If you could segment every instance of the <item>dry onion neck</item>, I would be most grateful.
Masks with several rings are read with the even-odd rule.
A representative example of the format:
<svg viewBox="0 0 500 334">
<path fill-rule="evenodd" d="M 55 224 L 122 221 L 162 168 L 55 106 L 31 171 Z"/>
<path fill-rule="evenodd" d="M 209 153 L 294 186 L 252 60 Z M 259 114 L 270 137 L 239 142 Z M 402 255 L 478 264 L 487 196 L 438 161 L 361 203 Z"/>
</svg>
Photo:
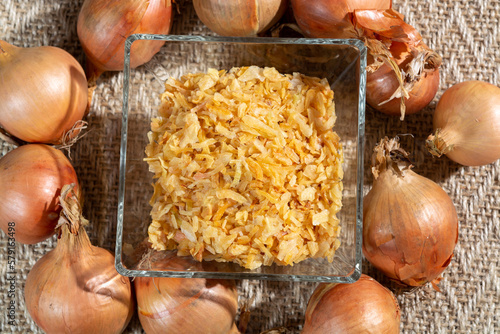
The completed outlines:
<svg viewBox="0 0 500 334">
<path fill-rule="evenodd" d="M 409 98 L 409 93 L 426 72 L 432 72 L 439 68 L 442 62 L 442 57 L 434 51 L 428 48 L 425 44 L 421 43 L 417 46 L 411 48 L 411 60 L 406 66 L 404 70 L 400 68 L 387 45 L 378 40 L 374 39 L 365 38 L 364 41 L 371 54 L 374 58 L 374 62 L 366 67 L 369 74 L 377 71 L 384 63 L 388 64 L 393 70 L 399 83 L 398 89 L 394 92 L 392 96 L 378 105 L 382 105 L 394 99 L 401 98 L 401 120 L 404 120 L 406 109 L 404 98 Z"/>
<path fill-rule="evenodd" d="M 372 156 L 372 172 L 376 180 L 382 172 L 390 170 L 399 176 L 404 176 L 404 172 L 411 169 L 413 166 L 409 158 L 409 154 L 403 149 L 400 146 L 398 137 L 390 139 L 386 136 L 374 149 L 374 153 Z"/>
<path fill-rule="evenodd" d="M 238 333 L 234 320 L 238 307 L 238 299 L 237 290 L 233 280 L 219 280 L 196 278 L 155 277 L 137 277 L 134 281 L 136 292 L 138 316 L 143 328 L 146 333 L 221 333 Z M 149 269 L 164 271 L 177 271 L 183 270 L 205 271 L 205 265 L 210 266 L 208 262 L 203 264 L 190 257 L 181 257 L 170 251 L 155 251 L 149 247 L 142 259 L 136 268 L 140 270 Z M 147 246 L 147 242 L 139 245 L 136 251 L 140 252 L 143 246 Z"/>
</svg>

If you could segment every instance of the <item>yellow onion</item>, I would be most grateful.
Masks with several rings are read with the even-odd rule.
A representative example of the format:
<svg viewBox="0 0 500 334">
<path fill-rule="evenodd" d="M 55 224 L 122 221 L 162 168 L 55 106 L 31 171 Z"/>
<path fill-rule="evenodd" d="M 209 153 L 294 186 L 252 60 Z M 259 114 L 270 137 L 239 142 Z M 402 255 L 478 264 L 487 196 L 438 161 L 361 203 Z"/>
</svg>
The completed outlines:
<svg viewBox="0 0 500 334">
<path fill-rule="evenodd" d="M 172 7 L 171 0 L 85 0 L 79 14 L 77 24 L 77 33 L 83 49 L 87 57 L 87 70 L 91 86 L 104 71 L 119 71 L 124 69 L 124 51 L 125 41 L 128 36 L 138 33 L 159 34 L 168 34 L 170 30 L 172 21 Z M 148 62 L 160 49 L 165 41 L 141 40 L 133 43 L 131 48 L 130 67 L 134 68 Z"/>
<path fill-rule="evenodd" d="M 61 202 L 65 208 L 60 221 L 60 236 L 56 247 L 38 260 L 27 276 L 24 293 L 27 310 L 32 318 L 41 329 L 48 333 L 102 333 L 110 334 L 123 332 L 133 315 L 134 307 L 131 285 L 129 279 L 118 274 L 114 266 L 114 257 L 109 251 L 91 244 L 83 226 L 86 222 L 81 215 L 76 195 L 71 192 L 71 186 L 66 186 L 61 197 Z"/>
<path fill-rule="evenodd" d="M 375 10 L 392 9 L 392 0 L 339 0 L 335 1 L 329 0 L 291 0 L 292 8 L 297 24 L 306 36 L 318 38 L 358 38 L 359 34 L 356 32 L 354 24 L 352 20 L 352 13 L 358 9 Z"/>
<path fill-rule="evenodd" d="M 362 274 L 359 280 L 353 283 L 331 284 L 321 283 L 314 291 L 309 300 L 306 310 L 305 321 L 302 334 L 350 333 L 371 333 L 384 334 L 399 333 L 400 323 L 400 310 L 397 300 L 391 291 L 369 276 Z"/>
<path fill-rule="evenodd" d="M 61 151 L 44 144 L 28 144 L 15 148 L 0 159 L 0 226 L 7 234 L 9 223 L 16 226 L 14 237 L 16 241 L 25 244 L 32 244 L 40 242 L 48 238 L 54 234 L 61 209 L 59 205 L 59 197 L 62 187 L 69 183 L 77 183 L 77 176 L 71 163 Z"/>
<path fill-rule="evenodd" d="M 43 46 L 27 48 L 16 47 L 0 39 L 0 126 L 11 135 L 26 142 L 59 144 L 70 131 L 70 138 L 78 133 L 79 129 L 74 129 L 81 121 L 85 113 L 87 102 L 87 80 L 83 69 L 76 59 L 70 54 L 61 48 L 50 46 Z"/>
<path fill-rule="evenodd" d="M 199 18 L 209 29 L 222 36 L 233 36 L 242 37 L 255 36 L 260 33 L 265 31 L 278 22 L 285 12 L 288 5 L 288 0 L 193 0 L 193 4 L 196 12 Z"/>
<path fill-rule="evenodd" d="M 367 82 L 367 101 L 370 106 L 377 110 L 390 115 L 400 115 L 403 121 L 405 114 L 415 113 L 427 106 L 436 94 L 439 82 L 439 76 L 438 69 L 442 61 L 440 56 L 423 43 L 420 33 L 413 27 L 405 22 L 403 15 L 392 9 L 392 1 L 372 0 L 345 0 L 337 1 L 321 0 L 312 2 L 305 0 L 292 0 L 292 6 L 297 23 L 306 36 L 320 38 L 355 38 L 363 40 L 368 49 Z"/>
<path fill-rule="evenodd" d="M 454 204 L 446 192 L 433 181 L 412 171 L 407 152 L 400 148 L 398 138 L 390 139 L 385 136 L 375 148 L 372 158 L 373 186 L 364 199 L 363 210 L 363 253 L 369 262 L 391 279 L 408 286 L 420 286 L 430 282 L 435 283 L 451 261 L 458 238 L 458 218 Z"/>
<path fill-rule="evenodd" d="M 426 144 L 431 154 L 439 157 L 444 154 L 452 160 L 460 164 L 468 166 L 480 166 L 492 163 L 500 158 L 500 88 L 492 84 L 481 81 L 466 81 L 452 86 L 445 91 L 439 101 L 433 116 L 433 125 L 435 133 L 428 137 Z"/>
<path fill-rule="evenodd" d="M 134 281 L 135 286 L 139 318 L 145 332 L 149 334 L 155 333 L 202 334 L 226 334 L 235 329 L 234 319 L 238 308 L 236 287 L 234 281 L 213 279 L 193 278 L 137 277 Z M 151 252 L 147 258 L 140 264 L 139 269 L 179 271 L 180 270 L 202 270 L 202 264 L 190 258 L 180 257 L 170 252 Z"/>
</svg>

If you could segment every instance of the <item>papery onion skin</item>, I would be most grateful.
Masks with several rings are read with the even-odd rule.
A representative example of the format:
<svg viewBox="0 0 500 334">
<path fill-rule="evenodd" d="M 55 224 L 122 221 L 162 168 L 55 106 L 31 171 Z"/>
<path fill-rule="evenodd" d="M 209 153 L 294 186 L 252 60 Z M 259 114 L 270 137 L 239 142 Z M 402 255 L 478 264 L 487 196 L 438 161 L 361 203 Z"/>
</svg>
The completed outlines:
<svg viewBox="0 0 500 334">
<path fill-rule="evenodd" d="M 380 271 L 393 280 L 408 286 L 421 286 L 437 279 L 451 262 L 455 246 L 458 240 L 458 218 L 454 204 L 446 192 L 437 184 L 431 180 L 413 172 L 407 160 L 407 153 L 399 148 L 398 140 L 385 138 L 378 145 L 373 156 L 375 177 L 372 188 L 364 198 L 363 209 L 363 252 L 367 260 Z"/>
<path fill-rule="evenodd" d="M 371 73 L 367 73 L 366 94 L 366 102 L 373 108 L 385 114 L 393 116 L 401 116 L 401 98 L 395 98 L 387 102 L 399 85 L 393 70 L 388 65 L 384 64 L 376 71 Z M 405 115 L 415 114 L 425 108 L 434 99 L 439 87 L 439 68 L 434 71 L 423 73 L 421 79 L 416 82 L 413 88 L 409 93 L 409 98 L 405 98 Z"/>
<path fill-rule="evenodd" d="M 121 71 L 124 67 L 124 53 L 125 41 L 128 36 L 139 33 L 158 34 L 169 34 L 172 22 L 172 7 L 171 0 L 86 0 L 83 4 L 78 17 L 77 26 L 77 33 L 83 49 L 89 61 L 97 69 L 94 75 L 98 77 L 103 71 Z M 134 42 L 131 47 L 130 67 L 135 68 L 149 61 L 158 52 L 165 42 L 150 40 L 140 40 Z"/>
<path fill-rule="evenodd" d="M 347 333 L 371 333 L 384 334 L 399 333 L 401 313 L 398 303 L 393 293 L 368 275 L 362 274 L 359 280 L 353 283 L 336 284 L 332 283 L 328 284 L 322 283 L 315 289 L 308 303 L 305 316 L 305 321 L 302 334 Z"/>
<path fill-rule="evenodd" d="M 228 280 L 194 278 L 138 277 L 134 280 L 137 302 L 139 319 L 145 332 L 149 334 L 157 333 L 202 334 L 226 334 L 234 329 L 234 320 L 238 308 L 236 287 L 234 281 Z M 189 268 L 200 269 L 200 263 L 193 260 L 179 257 L 172 253 L 156 254 L 149 268 L 155 270 L 185 270 Z"/>
<path fill-rule="evenodd" d="M 404 21 L 404 15 L 390 8 L 388 9 L 378 10 L 368 9 L 355 9 L 353 15 L 353 21 L 356 27 L 363 30 L 366 37 L 370 38 L 374 38 L 382 40 L 387 39 L 393 42 L 400 42 L 412 45 L 418 44 L 422 39 L 422 37 L 416 29 Z"/>
<path fill-rule="evenodd" d="M 83 68 L 73 56 L 61 48 L 50 46 L 43 46 L 27 48 L 16 47 L 0 39 L 0 126 L 11 135 L 30 143 L 37 143 L 60 144 L 64 134 L 72 129 L 74 125 L 84 117 L 87 104 L 87 80 Z"/>
<path fill-rule="evenodd" d="M 355 31 L 353 23 L 349 14 L 356 9 L 387 9 L 392 8 L 392 0 L 343 0 L 339 1 L 325 0 L 291 0 L 291 3 L 295 18 L 298 25 L 307 37 L 324 38 L 359 38 L 359 34 Z"/>
<path fill-rule="evenodd" d="M 200 20 L 212 31 L 222 36 L 245 37 L 257 36 L 258 34 L 267 30 L 281 18 L 284 14 L 288 5 L 288 0 L 193 0 L 193 5 Z"/>
<path fill-rule="evenodd" d="M 61 151 L 44 144 L 26 144 L 11 151 L 0 159 L 0 226 L 7 234 L 9 222 L 15 223 L 15 241 L 25 244 L 32 244 L 40 242 L 52 236 L 55 232 L 60 210 L 58 197 L 62 188 L 66 184 L 78 182 L 76 173 L 71 163 Z"/>
<path fill-rule="evenodd" d="M 118 274 L 114 266 L 114 256 L 108 251 L 102 248 L 91 245 L 87 235 L 82 227 L 76 235 L 70 234 L 68 226 L 62 226 L 61 238 L 55 248 L 38 260 L 27 276 L 24 293 L 27 310 L 38 326 L 48 333 L 72 333 L 76 334 L 101 333 L 112 334 L 122 333 L 127 326 L 134 312 L 133 296 L 129 279 Z"/>
<path fill-rule="evenodd" d="M 420 34 L 411 26 L 406 25 L 407 31 L 400 31 L 402 37 L 398 37 L 398 29 L 387 33 L 394 33 L 390 47 L 385 55 L 383 49 L 379 55 L 373 48 L 377 44 L 371 43 L 374 39 L 366 41 L 369 49 L 367 70 L 366 101 L 373 109 L 392 116 L 401 116 L 402 121 L 405 115 L 414 114 L 426 107 L 434 99 L 439 87 L 439 69 L 442 60 L 440 56 L 425 45 L 421 40 Z M 407 91 L 407 97 L 401 90 L 401 84 L 395 70 L 396 66 L 400 74 L 404 89 Z M 381 58 L 385 60 L 382 65 L 376 65 L 375 57 L 380 64 Z M 388 64 L 388 56 L 391 56 L 392 66 Z M 374 34 L 374 30 L 366 33 Z M 393 95 L 399 91 L 399 96 Z M 375 22 L 373 27 L 374 29 L 377 22 Z M 401 103 L 404 98 L 404 104 Z"/>
<path fill-rule="evenodd" d="M 450 159 L 464 166 L 483 166 L 494 162 L 500 158 L 500 88 L 490 83 L 475 80 L 462 82 L 454 85 L 446 90 L 441 97 L 434 112 L 433 119 L 434 134 L 429 136 L 426 145 L 432 154 L 439 157 L 444 153 Z"/>
<path fill-rule="evenodd" d="M 367 103 L 374 109 L 390 115 L 400 115 L 403 121 L 405 114 L 413 114 L 423 109 L 432 101 L 437 92 L 439 84 L 439 67 L 441 63 L 441 57 L 422 43 L 422 38 L 419 32 L 413 27 L 405 22 L 403 15 L 392 9 L 392 1 L 353 1 L 347 0 L 337 1 L 321 0 L 317 1 L 297 0 L 292 0 L 292 6 L 297 23 L 306 36 L 320 38 L 356 38 L 364 41 L 368 49 L 367 81 L 366 94 Z"/>
</svg>

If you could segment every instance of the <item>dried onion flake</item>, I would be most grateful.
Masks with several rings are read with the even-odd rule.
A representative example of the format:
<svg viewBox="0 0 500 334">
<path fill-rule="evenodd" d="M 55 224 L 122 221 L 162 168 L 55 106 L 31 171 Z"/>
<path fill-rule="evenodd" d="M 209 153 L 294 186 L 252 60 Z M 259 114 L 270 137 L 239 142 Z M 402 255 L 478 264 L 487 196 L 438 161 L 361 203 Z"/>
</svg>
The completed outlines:
<svg viewBox="0 0 500 334">
<path fill-rule="evenodd" d="M 331 262 L 339 244 L 340 225 L 337 214 L 342 204 L 343 152 L 339 136 L 332 129 L 336 119 L 332 92 L 326 80 L 299 74 L 281 74 L 276 69 L 251 66 L 232 69 L 228 71 L 211 69 L 206 73 L 187 74 L 179 80 L 171 78 L 166 81 L 158 116 L 152 120 L 146 154 L 150 170 L 154 175 L 154 193 L 151 200 L 153 218 L 148 230 L 149 239 L 156 250 L 176 249 L 179 255 L 191 255 L 198 260 L 232 261 L 250 269 L 275 263 L 279 265 L 292 265 L 308 258 L 326 258 Z"/>
</svg>

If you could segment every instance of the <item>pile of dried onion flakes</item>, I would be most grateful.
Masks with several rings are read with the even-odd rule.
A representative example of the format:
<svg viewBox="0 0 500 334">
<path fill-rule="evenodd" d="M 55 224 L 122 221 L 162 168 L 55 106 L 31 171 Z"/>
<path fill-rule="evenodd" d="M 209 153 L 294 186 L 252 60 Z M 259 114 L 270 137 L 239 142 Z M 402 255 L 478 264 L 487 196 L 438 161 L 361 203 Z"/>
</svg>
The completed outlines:
<svg viewBox="0 0 500 334">
<path fill-rule="evenodd" d="M 336 119 L 332 92 L 326 79 L 305 76 L 298 73 L 283 75 L 274 68 L 251 66 L 224 70 L 209 69 L 206 73 L 187 74 L 179 80 L 171 78 L 166 81 L 158 116 L 152 119 L 145 159 L 154 175 L 154 193 L 151 199 L 152 221 L 148 229 L 149 239 L 156 250 L 177 249 L 178 255 L 191 255 L 198 260 L 232 261 L 250 269 L 273 264 L 292 265 L 308 258 L 327 258 L 331 263 L 340 243 L 339 238 L 340 228 L 337 214 L 342 205 L 343 151 L 339 137 L 332 129 Z"/>
</svg>

